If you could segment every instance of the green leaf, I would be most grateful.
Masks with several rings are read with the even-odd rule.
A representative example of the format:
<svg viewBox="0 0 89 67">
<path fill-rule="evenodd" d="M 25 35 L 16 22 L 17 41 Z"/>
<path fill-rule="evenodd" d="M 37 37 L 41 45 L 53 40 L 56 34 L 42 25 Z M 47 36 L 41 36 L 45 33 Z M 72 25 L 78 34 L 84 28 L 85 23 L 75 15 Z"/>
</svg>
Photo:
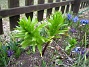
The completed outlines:
<svg viewBox="0 0 89 67">
<path fill-rule="evenodd" d="M 21 49 L 18 48 L 16 51 L 15 56 L 17 59 L 19 57 L 21 53 Z"/>
<path fill-rule="evenodd" d="M 33 50 L 35 53 L 35 49 L 36 45 L 34 43 L 33 45 Z"/>
<path fill-rule="evenodd" d="M 2 46 L 2 42 L 0 42 L 0 50 Z"/>
<path fill-rule="evenodd" d="M 49 23 L 48 27 L 48 31 L 49 29 L 50 36 L 55 36 L 59 34 L 60 33 L 63 33 L 65 31 L 62 32 L 62 30 L 63 30 L 65 29 L 62 29 L 61 28 L 65 26 L 67 26 L 67 24 L 64 24 L 64 20 L 63 16 L 61 12 L 54 12 L 56 13 L 52 14 L 48 20 L 48 25 Z M 61 29 L 61 32 L 60 30 Z"/>
<path fill-rule="evenodd" d="M 38 45 L 37 46 L 39 51 L 42 57 L 42 45 L 40 44 Z"/>
<path fill-rule="evenodd" d="M 30 41 L 29 40 L 25 40 L 21 43 L 22 47 L 23 49 L 24 47 L 24 49 L 30 45 Z"/>
<path fill-rule="evenodd" d="M 42 63 L 42 67 L 47 67 L 46 64 L 46 63 L 43 59 Z"/>
<path fill-rule="evenodd" d="M 71 47 L 70 43 L 68 46 L 66 46 L 65 50 L 67 51 L 72 48 L 69 47 Z"/>
<path fill-rule="evenodd" d="M 56 63 L 59 65 L 62 65 L 63 64 L 62 60 L 58 59 L 56 59 Z"/>
</svg>

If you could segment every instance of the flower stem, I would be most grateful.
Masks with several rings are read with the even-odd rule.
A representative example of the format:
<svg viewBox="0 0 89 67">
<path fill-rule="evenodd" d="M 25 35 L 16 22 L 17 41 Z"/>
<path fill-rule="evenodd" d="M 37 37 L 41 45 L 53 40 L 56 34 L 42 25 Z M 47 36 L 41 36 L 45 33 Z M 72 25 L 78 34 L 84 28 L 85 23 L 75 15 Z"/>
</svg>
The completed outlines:
<svg viewBox="0 0 89 67">
<path fill-rule="evenodd" d="M 85 50 L 86 48 L 86 44 L 87 46 L 86 41 L 86 31 L 85 34 Z M 86 63 L 86 52 L 85 55 L 85 60 L 84 60 Z"/>
<path fill-rule="evenodd" d="M 45 46 L 43 50 L 42 51 L 42 56 L 43 56 L 50 42 L 51 41 L 48 41 Z"/>
</svg>

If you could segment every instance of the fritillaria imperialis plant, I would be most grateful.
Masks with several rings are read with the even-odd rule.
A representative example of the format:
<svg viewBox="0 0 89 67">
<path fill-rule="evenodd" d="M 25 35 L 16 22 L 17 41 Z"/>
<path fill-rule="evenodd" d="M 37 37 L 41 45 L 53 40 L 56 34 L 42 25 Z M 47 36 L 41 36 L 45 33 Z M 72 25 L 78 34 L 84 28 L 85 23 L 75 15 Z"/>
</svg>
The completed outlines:
<svg viewBox="0 0 89 67">
<path fill-rule="evenodd" d="M 42 36 L 40 34 L 41 29 L 47 25 L 45 23 L 41 24 L 37 22 L 39 21 L 35 18 L 32 19 L 32 22 L 31 20 L 30 16 L 27 20 L 27 18 L 23 18 L 17 23 L 19 23 L 19 27 L 18 25 L 16 29 L 18 30 L 18 34 L 15 36 L 20 38 L 24 40 L 23 41 L 22 44 L 21 42 L 22 48 L 27 48 L 28 46 L 32 46 L 33 48 L 34 53 L 35 51 L 36 46 L 37 47 L 41 55 L 42 55 L 42 45 L 45 43 L 46 39 Z"/>
<path fill-rule="evenodd" d="M 38 23 L 37 19 L 35 18 L 34 17 L 31 22 L 30 16 L 27 20 L 27 18 L 23 18 L 18 22 L 19 24 L 19 26 L 17 26 L 16 30 L 18 30 L 18 32 L 16 36 L 17 37 L 21 38 L 22 40 L 23 38 L 23 42 L 21 44 L 23 48 L 25 48 L 29 46 L 32 46 L 33 47 L 33 51 L 35 51 L 36 46 L 37 47 L 41 55 L 43 55 L 45 51 L 47 46 L 52 40 L 52 39 L 56 38 L 60 38 L 60 34 L 65 34 L 63 33 L 68 30 L 65 28 L 66 24 L 64 23 L 64 19 L 62 13 L 60 12 L 56 12 L 50 16 L 51 17 L 47 19 L 47 22 L 42 23 Z M 46 44 L 44 48 L 42 53 L 42 46 L 45 42 Z M 45 34 L 46 32 L 46 36 Z"/>
</svg>

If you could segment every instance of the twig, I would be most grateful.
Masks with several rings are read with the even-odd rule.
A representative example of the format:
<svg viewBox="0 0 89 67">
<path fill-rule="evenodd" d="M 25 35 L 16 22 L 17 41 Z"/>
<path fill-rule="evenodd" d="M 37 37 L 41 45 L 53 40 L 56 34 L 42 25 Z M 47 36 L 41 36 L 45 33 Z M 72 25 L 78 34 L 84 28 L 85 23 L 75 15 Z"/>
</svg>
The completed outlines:
<svg viewBox="0 0 89 67">
<path fill-rule="evenodd" d="M 64 49 L 63 49 L 54 41 L 60 48 L 67 58 L 72 62 L 73 62 L 73 59 L 68 56 L 65 52 Z"/>
</svg>

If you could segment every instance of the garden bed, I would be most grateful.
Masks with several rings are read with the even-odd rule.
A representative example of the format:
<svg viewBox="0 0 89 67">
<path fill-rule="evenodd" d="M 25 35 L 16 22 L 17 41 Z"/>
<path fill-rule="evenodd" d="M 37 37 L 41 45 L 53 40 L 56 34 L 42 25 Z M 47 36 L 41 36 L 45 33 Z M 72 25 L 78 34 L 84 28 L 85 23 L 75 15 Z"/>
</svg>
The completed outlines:
<svg viewBox="0 0 89 67">
<path fill-rule="evenodd" d="M 18 59 L 13 59 L 11 56 L 10 60 L 11 58 L 10 65 L 7 67 L 72 67 L 72 65 L 74 62 L 75 58 L 72 58 L 72 57 L 69 53 L 68 56 L 65 50 L 64 52 L 66 44 L 65 46 L 64 43 L 66 42 L 64 42 L 68 36 L 64 36 L 64 34 L 61 39 L 57 39 L 52 41 L 47 48 L 43 56 L 41 57 L 39 52 L 40 51 L 36 50 L 36 53 L 32 52 L 31 48 L 32 49 L 31 47 L 29 52 L 29 50 L 21 53 L 21 54 Z M 8 31 L 6 29 L 8 29 L 10 28 L 6 28 L 9 26 L 7 24 L 7 27 L 5 22 L 4 26 L 5 25 L 4 29 L 5 27 L 5 33 L 6 33 L 4 36 L 5 40 L 7 39 L 5 38 L 9 39 L 10 38 L 6 36 L 8 36 L 7 33 L 6 32 Z M 81 15 L 83 15 L 82 18 L 87 19 L 89 19 L 88 16 L 89 18 L 88 14 L 89 12 L 84 13 Z M 69 34 L 74 36 L 71 37 L 77 37 L 79 36 L 75 33 L 73 34 Z M 76 47 L 79 46 L 80 47 L 78 44 Z M 79 29 L 77 32 L 78 34 Z M 84 45 L 81 46 L 84 47 Z M 80 41 L 82 40 L 77 40 Z M 8 40 L 6 40 L 8 41 L 10 40 Z M 76 35 L 78 36 L 75 36 Z M 88 35 L 87 36 L 88 38 Z"/>
</svg>

